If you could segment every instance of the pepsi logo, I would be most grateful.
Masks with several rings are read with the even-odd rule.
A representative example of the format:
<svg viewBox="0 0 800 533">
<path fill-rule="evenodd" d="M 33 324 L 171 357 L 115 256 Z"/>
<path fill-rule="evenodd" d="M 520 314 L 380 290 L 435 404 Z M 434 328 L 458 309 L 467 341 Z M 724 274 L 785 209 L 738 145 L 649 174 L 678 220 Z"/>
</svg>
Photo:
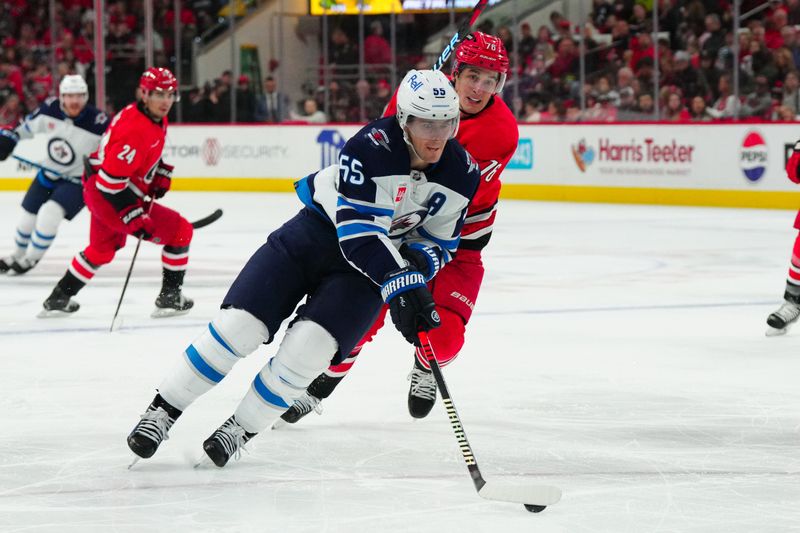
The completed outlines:
<svg viewBox="0 0 800 533">
<path fill-rule="evenodd" d="M 743 141 L 739 157 L 740 166 L 746 178 L 751 182 L 755 182 L 762 178 L 766 171 L 768 164 L 768 154 L 767 145 L 762 135 L 756 131 L 750 131 L 746 135 Z"/>
</svg>

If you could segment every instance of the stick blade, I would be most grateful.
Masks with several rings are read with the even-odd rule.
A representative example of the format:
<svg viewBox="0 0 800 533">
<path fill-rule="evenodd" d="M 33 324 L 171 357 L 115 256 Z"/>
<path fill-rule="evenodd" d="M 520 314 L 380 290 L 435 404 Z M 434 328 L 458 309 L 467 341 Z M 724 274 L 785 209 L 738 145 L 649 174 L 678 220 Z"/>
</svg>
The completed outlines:
<svg viewBox="0 0 800 533">
<path fill-rule="evenodd" d="M 518 483 L 505 481 L 489 481 L 478 492 L 479 496 L 488 500 L 499 501 L 531 505 L 546 506 L 552 505 L 560 501 L 563 492 L 557 487 L 545 485 L 539 485 L 527 484 L 523 482 Z"/>
</svg>

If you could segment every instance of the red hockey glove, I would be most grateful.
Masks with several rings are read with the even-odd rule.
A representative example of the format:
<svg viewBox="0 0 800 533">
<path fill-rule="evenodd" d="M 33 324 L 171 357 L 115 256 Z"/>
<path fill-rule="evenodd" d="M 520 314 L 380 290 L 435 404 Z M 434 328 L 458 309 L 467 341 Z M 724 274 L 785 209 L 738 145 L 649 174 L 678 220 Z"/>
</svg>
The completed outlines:
<svg viewBox="0 0 800 533">
<path fill-rule="evenodd" d="M 800 164 L 800 140 L 794 146 L 792 153 L 787 163 L 786 168 L 787 176 L 792 182 L 800 184 L 800 175 L 798 175 L 798 172 Z"/>
<path fill-rule="evenodd" d="M 144 212 L 144 207 L 138 204 L 135 204 L 120 212 L 120 219 L 126 227 L 127 233 L 136 237 L 140 237 L 145 240 L 149 239 L 152 235 L 152 219 Z"/>
<path fill-rule="evenodd" d="M 150 188 L 151 194 L 155 199 L 162 198 L 170 189 L 171 185 L 172 173 L 174 169 L 174 166 L 166 164 L 161 159 L 158 163 L 154 172 L 154 178 Z"/>
</svg>

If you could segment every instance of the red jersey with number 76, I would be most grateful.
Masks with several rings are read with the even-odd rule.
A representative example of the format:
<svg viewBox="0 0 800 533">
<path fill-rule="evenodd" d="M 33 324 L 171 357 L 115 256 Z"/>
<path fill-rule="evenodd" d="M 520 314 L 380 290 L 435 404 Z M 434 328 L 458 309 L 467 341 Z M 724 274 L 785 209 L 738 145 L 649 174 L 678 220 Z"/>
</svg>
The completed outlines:
<svg viewBox="0 0 800 533">
<path fill-rule="evenodd" d="M 107 194 L 116 194 L 127 188 L 131 189 L 139 198 L 150 194 L 150 187 L 153 177 L 153 170 L 160 159 L 163 151 L 167 127 L 167 118 L 155 122 L 145 114 L 141 103 L 132 103 L 125 107 L 113 118 L 109 127 L 101 139 L 98 150 L 92 156 L 90 161 L 94 169 L 98 168 L 96 185 L 99 190 Z"/>
<path fill-rule="evenodd" d="M 496 214 L 496 207 L 501 187 L 500 174 L 514 154 L 517 148 L 519 136 L 517 123 L 511 111 L 501 99 L 494 95 L 483 110 L 474 115 L 462 115 L 456 138 L 479 165 L 481 172 L 481 179 L 477 190 L 469 206 L 458 249 L 481 250 L 489 243 Z M 387 116 L 396 114 L 396 91 L 383 114 Z"/>
</svg>

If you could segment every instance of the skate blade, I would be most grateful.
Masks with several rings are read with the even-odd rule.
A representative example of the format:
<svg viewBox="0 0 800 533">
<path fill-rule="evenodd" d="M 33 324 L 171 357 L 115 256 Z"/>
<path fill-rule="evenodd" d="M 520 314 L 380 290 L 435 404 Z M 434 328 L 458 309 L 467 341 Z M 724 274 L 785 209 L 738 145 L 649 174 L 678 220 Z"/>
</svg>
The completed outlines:
<svg viewBox="0 0 800 533">
<path fill-rule="evenodd" d="M 134 455 L 132 460 L 128 466 L 128 470 L 132 469 L 141 459 L 141 457 Z"/>
<path fill-rule="evenodd" d="M 37 318 L 61 318 L 68 317 L 74 314 L 74 312 L 68 312 L 57 310 L 48 310 L 44 309 L 37 314 Z"/>
<path fill-rule="evenodd" d="M 279 417 L 271 426 L 271 430 L 279 430 L 284 428 L 288 426 L 290 424 Z"/>
<path fill-rule="evenodd" d="M 788 330 L 787 328 L 779 328 L 781 329 L 770 327 L 772 326 L 768 326 L 767 330 L 765 331 L 765 335 L 768 337 L 780 336 L 786 334 Z"/>
<path fill-rule="evenodd" d="M 157 308 L 150 314 L 151 318 L 166 318 L 188 314 L 191 309 L 182 310 L 178 310 L 167 308 Z"/>
</svg>

